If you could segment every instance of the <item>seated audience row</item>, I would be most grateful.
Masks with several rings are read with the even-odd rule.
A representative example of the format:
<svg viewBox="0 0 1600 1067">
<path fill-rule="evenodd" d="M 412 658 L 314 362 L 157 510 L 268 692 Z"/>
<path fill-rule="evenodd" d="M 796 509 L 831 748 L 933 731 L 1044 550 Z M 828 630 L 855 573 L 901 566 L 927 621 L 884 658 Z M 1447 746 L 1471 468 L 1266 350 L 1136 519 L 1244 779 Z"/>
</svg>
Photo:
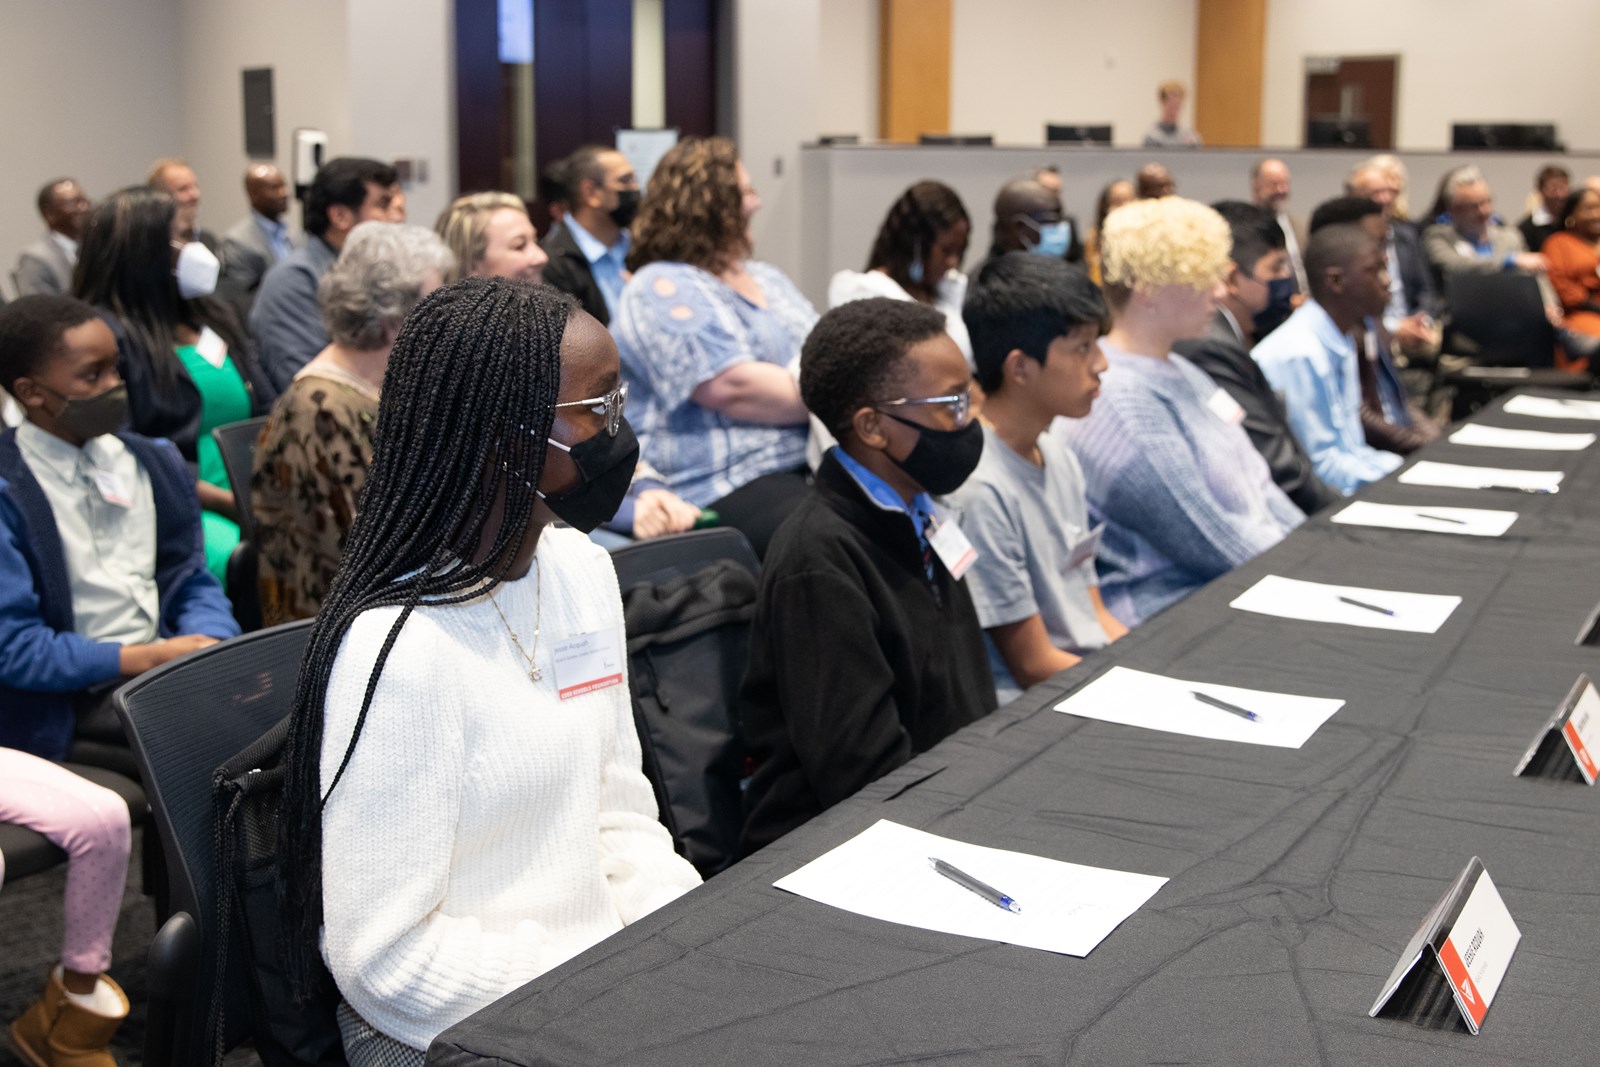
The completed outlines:
<svg viewBox="0 0 1600 1067">
<path fill-rule="evenodd" d="M 323 961 L 336 979 L 345 1049 L 352 1061 L 415 1064 L 443 1028 L 698 884 L 657 820 L 622 675 L 580 679 L 554 649 L 587 642 L 595 662 L 623 654 L 622 611 L 613 569 L 587 535 L 609 520 L 642 536 L 712 520 L 743 530 L 765 559 L 739 716 L 751 765 L 742 848 L 758 849 L 1281 539 L 1308 514 L 1388 471 L 1438 431 L 1407 398 L 1394 357 L 1438 351 L 1423 246 L 1437 269 L 1525 269 L 1556 280 L 1568 336 L 1599 320 L 1600 192 L 1583 189 L 1560 204 L 1540 258 L 1502 257 L 1482 175 L 1456 173 L 1441 188 L 1447 213 L 1420 243 L 1404 220 L 1393 167 L 1368 160 L 1302 230 L 1287 216 L 1288 168 L 1266 159 L 1252 173 L 1253 204 L 1181 201 L 1163 167 L 1106 188 L 1093 232 L 1080 235 L 1048 170 L 1006 184 L 995 200 L 992 250 L 970 281 L 960 271 L 972 225 L 959 196 L 939 182 L 917 183 L 890 208 L 862 271 L 836 275 L 822 318 L 778 269 L 754 260 L 749 222 L 760 201 L 730 141 L 687 139 L 662 158 L 645 197 L 625 156 L 585 147 L 559 166 L 566 211 L 541 249 L 521 200 L 493 192 L 459 198 L 431 231 L 395 224 L 394 172 L 375 160 L 332 160 L 312 183 L 304 249 L 279 232 L 282 175 L 251 171 L 253 216 L 220 243 L 198 224 L 199 183 L 174 159 L 87 213 L 71 298 L 33 295 L 0 310 L 0 378 L 27 420 L 0 438 L 0 658 L 0 765 L 33 774 L 9 749 L 57 760 L 119 680 L 238 632 L 218 581 L 239 531 L 223 526 L 236 504 L 208 430 L 275 405 L 257 451 L 252 491 L 268 622 L 317 615 L 293 712 L 281 830 L 292 979 L 306 987 Z M 106 1042 L 128 1005 L 105 971 L 110 928 L 92 917 L 121 891 L 114 818 L 93 903 L 68 902 L 85 919 L 17 1040 Z M 57 181 L 40 203 L 71 231 L 74 189 Z M 814 479 L 806 469 L 806 419 L 821 427 Z M 33 818 L 0 788 L 0 819 Z M 264 358 L 260 373 L 241 309 L 247 306 Z"/>
</svg>

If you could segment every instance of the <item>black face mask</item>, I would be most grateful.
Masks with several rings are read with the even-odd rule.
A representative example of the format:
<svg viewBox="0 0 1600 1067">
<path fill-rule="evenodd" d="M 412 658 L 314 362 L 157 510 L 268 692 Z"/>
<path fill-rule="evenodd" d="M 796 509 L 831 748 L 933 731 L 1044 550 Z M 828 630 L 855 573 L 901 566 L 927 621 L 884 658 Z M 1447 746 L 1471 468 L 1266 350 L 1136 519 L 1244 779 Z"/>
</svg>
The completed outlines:
<svg viewBox="0 0 1600 1067">
<path fill-rule="evenodd" d="M 976 417 L 963 428 L 954 431 L 932 429 L 906 419 L 884 412 L 888 417 L 918 430 L 920 435 L 917 443 L 904 461 L 888 457 L 932 495 L 939 496 L 952 492 L 961 486 L 978 466 L 984 447 L 984 438 Z"/>
<path fill-rule="evenodd" d="M 1267 282 L 1269 300 L 1266 308 L 1254 315 L 1252 327 L 1255 339 L 1259 341 L 1283 323 L 1293 311 L 1292 299 L 1298 292 L 1297 280 L 1292 276 L 1272 279 Z"/>
<path fill-rule="evenodd" d="M 65 406 L 52 416 L 64 429 L 85 441 L 117 430 L 126 424 L 128 413 L 128 399 L 126 385 L 120 384 L 111 389 L 91 397 L 84 398 L 63 396 Z"/>
<path fill-rule="evenodd" d="M 631 485 L 640 452 L 639 444 L 627 420 L 623 417 L 615 438 L 603 431 L 571 447 L 551 439 L 549 444 L 568 452 L 580 475 L 580 485 L 575 489 L 556 495 L 539 494 L 555 514 L 575 529 L 588 533 L 615 516 Z"/>
<path fill-rule="evenodd" d="M 618 205 L 607 213 L 616 225 L 622 228 L 628 228 L 636 217 L 639 209 L 641 196 L 639 190 L 633 189 L 617 190 L 618 200 Z"/>
</svg>

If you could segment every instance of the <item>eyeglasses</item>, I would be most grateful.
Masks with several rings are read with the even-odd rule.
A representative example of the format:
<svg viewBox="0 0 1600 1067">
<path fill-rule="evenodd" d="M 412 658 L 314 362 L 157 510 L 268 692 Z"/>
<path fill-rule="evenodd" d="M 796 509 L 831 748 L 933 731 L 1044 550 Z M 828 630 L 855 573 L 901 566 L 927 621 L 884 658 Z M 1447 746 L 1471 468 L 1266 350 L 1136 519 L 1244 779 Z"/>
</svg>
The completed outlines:
<svg viewBox="0 0 1600 1067">
<path fill-rule="evenodd" d="M 627 382 L 622 382 L 615 389 L 602 396 L 554 404 L 556 409 L 579 407 L 585 407 L 605 418 L 605 428 L 608 435 L 614 438 L 619 433 L 628 392 Z"/>
<path fill-rule="evenodd" d="M 969 389 L 960 393 L 943 396 L 920 398 L 903 398 L 881 401 L 875 406 L 890 407 L 913 405 L 941 405 L 957 428 L 964 426 L 971 411 L 971 391 Z"/>
</svg>

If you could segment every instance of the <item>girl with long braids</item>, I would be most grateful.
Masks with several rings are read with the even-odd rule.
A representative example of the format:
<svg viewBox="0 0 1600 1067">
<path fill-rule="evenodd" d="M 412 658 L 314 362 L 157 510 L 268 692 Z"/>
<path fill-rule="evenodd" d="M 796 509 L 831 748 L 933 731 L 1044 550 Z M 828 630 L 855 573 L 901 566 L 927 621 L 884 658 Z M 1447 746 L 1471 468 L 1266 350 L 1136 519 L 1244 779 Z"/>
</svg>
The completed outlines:
<svg viewBox="0 0 1600 1067">
<path fill-rule="evenodd" d="M 970 238 L 970 219 L 956 191 L 941 182 L 926 180 L 910 186 L 891 206 L 874 240 L 865 271 L 841 270 L 831 280 L 827 297 L 830 309 L 853 300 L 881 297 L 898 300 L 913 300 L 933 307 L 945 314 L 947 331 L 971 366 L 973 359 L 970 340 L 961 316 L 967 285 L 967 277 L 961 270 Z"/>
<path fill-rule="evenodd" d="M 466 278 L 429 295 L 408 317 L 393 347 L 381 395 L 373 463 L 339 570 L 312 630 L 293 706 L 279 831 L 291 974 L 308 989 L 318 945 L 341 993 L 340 1029 L 351 1063 L 417 1064 L 438 1032 L 699 883 L 694 869 L 674 853 L 641 766 L 625 676 L 622 611 L 614 568 L 583 534 L 611 515 L 627 488 L 639 450 L 625 419 L 616 350 L 606 330 L 557 291 L 497 278 Z"/>
</svg>

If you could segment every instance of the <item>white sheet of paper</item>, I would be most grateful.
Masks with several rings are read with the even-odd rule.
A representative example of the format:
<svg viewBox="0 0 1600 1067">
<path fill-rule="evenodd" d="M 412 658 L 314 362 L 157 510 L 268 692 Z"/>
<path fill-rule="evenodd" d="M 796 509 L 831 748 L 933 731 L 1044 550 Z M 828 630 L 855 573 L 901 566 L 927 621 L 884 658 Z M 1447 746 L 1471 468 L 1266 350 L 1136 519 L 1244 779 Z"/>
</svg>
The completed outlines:
<svg viewBox="0 0 1600 1067">
<path fill-rule="evenodd" d="M 1344 705 L 1344 700 L 1301 696 L 1179 679 L 1117 666 L 1055 706 L 1057 711 L 1098 720 L 1192 736 L 1299 749 L 1323 723 Z M 1192 692 L 1200 692 L 1258 714 L 1256 722 L 1197 701 Z"/>
<path fill-rule="evenodd" d="M 1230 603 L 1233 608 L 1284 618 L 1422 633 L 1436 633 L 1461 602 L 1460 596 L 1424 594 L 1319 583 L 1268 575 Z M 1393 611 L 1392 615 L 1340 601 L 1341 596 Z"/>
<path fill-rule="evenodd" d="M 1519 517 L 1516 512 L 1508 511 L 1450 507 L 1391 505 L 1356 500 L 1331 517 L 1334 523 L 1485 537 L 1498 537 L 1503 535 Z"/>
<path fill-rule="evenodd" d="M 1512 429 L 1472 423 L 1462 427 L 1449 436 L 1448 440 L 1453 444 L 1512 449 L 1556 451 L 1577 451 L 1589 447 L 1597 439 L 1594 433 L 1556 433 L 1545 431 Z"/>
<path fill-rule="evenodd" d="M 1029 854 L 969 844 L 882 820 L 862 833 L 774 883 L 775 887 L 843 910 L 894 923 L 1083 957 L 1167 883 L 1166 878 L 1063 862 Z M 1010 913 L 935 872 L 929 858 L 939 858 L 1016 900 L 1022 912 Z"/>
<path fill-rule="evenodd" d="M 1533 417 L 1578 420 L 1600 421 L 1600 401 L 1542 397 L 1519 395 L 1507 401 L 1503 409 L 1506 413 Z"/>
<path fill-rule="evenodd" d="M 1484 467 L 1427 461 L 1420 461 L 1399 475 L 1398 481 L 1405 484 L 1424 485 L 1473 489 L 1496 488 L 1522 489 L 1541 492 L 1556 493 L 1564 476 L 1564 472 Z"/>
</svg>

